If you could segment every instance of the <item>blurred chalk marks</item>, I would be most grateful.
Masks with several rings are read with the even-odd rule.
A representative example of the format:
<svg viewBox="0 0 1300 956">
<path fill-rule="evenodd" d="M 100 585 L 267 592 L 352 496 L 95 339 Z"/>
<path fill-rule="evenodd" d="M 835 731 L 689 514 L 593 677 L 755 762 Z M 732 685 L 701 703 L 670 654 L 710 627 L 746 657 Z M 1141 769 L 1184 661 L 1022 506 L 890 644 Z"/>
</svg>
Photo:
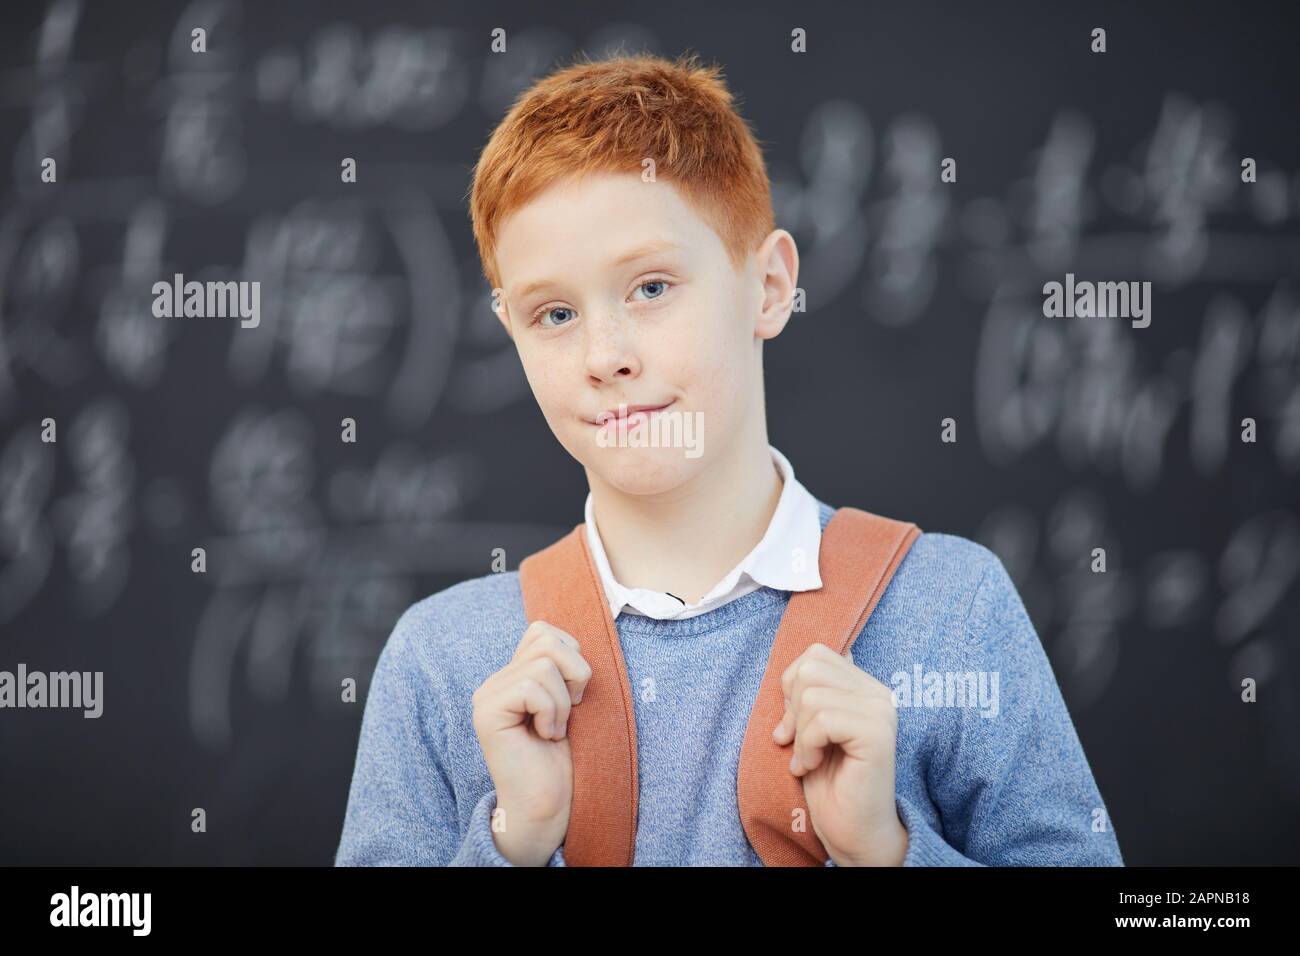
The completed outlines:
<svg viewBox="0 0 1300 956">
<path fill-rule="evenodd" d="M 532 399 L 512 344 L 496 320 L 465 230 L 463 200 L 475 142 L 455 136 L 500 115 L 524 86 L 578 46 L 573 32 L 542 26 L 511 33 L 511 56 L 467 59 L 464 33 L 419 22 L 364 25 L 335 18 L 259 43 L 258 8 L 230 0 L 195 0 L 113 43 L 96 5 L 51 0 L 29 46 L 31 60 L 3 75 L 12 139 L 12 195 L 0 216 L 0 621 L 11 621 L 65 581 L 82 618 L 107 620 L 129 590 L 195 588 L 190 676 L 191 731 L 213 748 L 232 742 L 241 690 L 276 701 L 304 674 L 316 704 L 337 700 L 339 675 L 365 676 L 394 620 L 432 577 L 483 574 L 492 547 L 519 556 L 566 529 L 465 520 L 491 465 L 473 433 Z M 981 535 L 1012 569 L 1075 706 L 1100 702 L 1121 671 L 1125 638 L 1189 628 L 1276 685 L 1295 672 L 1295 476 L 1300 470 L 1300 313 L 1293 279 L 1300 273 L 1300 176 L 1259 155 L 1258 183 L 1242 188 L 1233 109 L 1170 91 L 1133 143 L 1104 143 L 1097 115 L 1061 107 L 1023 157 L 959 146 L 934 117 L 908 110 L 881 121 L 840 91 L 805 110 L 793 150 L 769 156 L 778 221 L 801 242 L 801 282 L 822 319 L 864 326 L 881 341 L 923 338 L 932 356 L 968 334 L 972 434 L 995 476 L 1035 467 L 1057 484 L 1037 504 L 991 505 Z M 239 277 L 261 281 L 263 320 L 257 329 L 205 331 L 152 319 L 149 286 L 176 271 L 201 279 Z M 1149 336 L 1115 322 L 1056 322 L 1041 316 L 1041 283 L 1064 274 L 1157 282 L 1157 311 Z M 1102 483 L 1160 507 L 1209 487 L 1235 490 L 1210 546 L 1156 542 L 1102 505 Z M 652 29 L 625 22 L 584 37 L 588 51 L 657 46 Z M 341 413 L 358 416 L 368 440 L 341 454 L 335 429 Z M 358 182 L 340 189 L 337 162 L 364 145 Z M 1112 570 L 1094 576 L 1080 560 L 1103 541 Z M 160 428 L 172 407 L 204 413 L 184 428 Z M 42 444 L 36 422 L 57 414 L 60 443 Z M 42 184 L 34 173 L 45 156 L 58 160 L 59 182 Z M 107 144 L 94 120 L 108 110 L 123 138 Z M 207 549 L 207 575 L 188 575 L 189 548 Z M 1239 445 L 1240 419 L 1259 420 L 1259 444 Z M 960 161 L 959 189 L 938 180 L 946 156 Z M 190 52 L 193 25 L 208 29 L 208 53 Z M 156 576 L 162 548 L 184 583 Z M 1243 448 L 1254 458 L 1236 491 Z"/>
</svg>

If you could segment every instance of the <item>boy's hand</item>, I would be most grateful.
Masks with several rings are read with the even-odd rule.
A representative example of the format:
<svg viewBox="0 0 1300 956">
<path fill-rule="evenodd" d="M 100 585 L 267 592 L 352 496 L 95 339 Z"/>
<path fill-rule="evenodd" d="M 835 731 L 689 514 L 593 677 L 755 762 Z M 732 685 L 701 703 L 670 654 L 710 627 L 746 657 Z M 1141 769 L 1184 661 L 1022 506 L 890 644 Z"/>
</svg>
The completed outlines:
<svg viewBox="0 0 1300 956">
<path fill-rule="evenodd" d="M 890 689 L 851 662 L 851 651 L 841 655 L 823 643 L 815 643 L 793 661 L 781 676 L 786 712 L 774 731 L 774 739 L 782 746 L 793 742 L 791 772 L 801 777 L 814 831 L 837 866 L 869 865 L 901 866 L 908 846 L 908 834 L 897 813 L 895 798 L 895 764 L 897 713 Z"/>
<path fill-rule="evenodd" d="M 573 792 L 573 761 L 566 727 L 572 705 L 580 702 L 593 670 L 580 653 L 578 640 L 566 632 L 539 619 L 527 627 L 510 662 L 483 682 L 473 695 L 473 725 L 497 794 L 497 807 L 504 810 L 504 829 L 492 835 L 500 853 L 515 866 L 544 865 L 567 835 Z"/>
</svg>

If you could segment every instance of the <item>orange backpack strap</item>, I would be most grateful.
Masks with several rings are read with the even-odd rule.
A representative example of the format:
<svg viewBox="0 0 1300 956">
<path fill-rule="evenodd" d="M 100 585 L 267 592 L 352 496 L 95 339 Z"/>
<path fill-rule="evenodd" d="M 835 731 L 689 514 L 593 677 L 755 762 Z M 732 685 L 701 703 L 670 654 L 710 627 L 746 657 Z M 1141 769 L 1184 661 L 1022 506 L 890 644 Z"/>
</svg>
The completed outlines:
<svg viewBox="0 0 1300 956">
<path fill-rule="evenodd" d="M 593 673 L 579 705 L 572 707 L 567 732 L 573 760 L 574 786 L 569 826 L 564 843 L 565 862 L 572 866 L 632 866 L 639 794 L 633 701 L 618 636 L 599 575 L 589 551 L 584 524 L 579 524 L 566 537 L 522 560 L 518 570 L 527 621 L 543 620 L 575 637 Z"/>
<path fill-rule="evenodd" d="M 829 856 L 813 831 L 802 780 L 789 771 L 791 749 L 778 745 L 771 734 L 785 712 L 781 678 L 788 666 L 813 643 L 823 642 L 842 655 L 849 648 L 866 623 L 899 565 L 921 532 L 915 524 L 887 518 L 860 509 L 839 507 L 823 531 L 818 557 L 822 588 L 792 594 L 780 624 L 744 737 L 737 776 L 737 796 L 740 815 L 748 839 L 766 866 L 823 866 Z M 803 825 L 796 831 L 796 819 Z"/>
<path fill-rule="evenodd" d="M 780 625 L 744 738 L 737 780 L 738 805 L 746 835 L 766 866 L 823 865 L 828 856 L 813 832 L 801 780 L 788 772 L 789 749 L 777 746 L 771 732 L 784 713 L 781 674 L 809 645 L 820 640 L 842 653 L 862 630 L 901 561 L 920 532 L 916 526 L 851 508 L 838 508 L 824 530 L 818 554 L 822 589 L 792 594 Z M 527 621 L 545 620 L 576 637 L 593 672 L 581 704 L 572 708 L 568 729 L 574 769 L 574 792 L 568 832 L 564 842 L 566 863 L 573 866 L 632 866 L 639 795 L 633 701 L 618 636 L 586 539 L 585 524 L 579 524 L 565 537 L 520 562 L 519 577 Z M 793 830 L 794 809 L 803 809 L 804 832 Z"/>
</svg>

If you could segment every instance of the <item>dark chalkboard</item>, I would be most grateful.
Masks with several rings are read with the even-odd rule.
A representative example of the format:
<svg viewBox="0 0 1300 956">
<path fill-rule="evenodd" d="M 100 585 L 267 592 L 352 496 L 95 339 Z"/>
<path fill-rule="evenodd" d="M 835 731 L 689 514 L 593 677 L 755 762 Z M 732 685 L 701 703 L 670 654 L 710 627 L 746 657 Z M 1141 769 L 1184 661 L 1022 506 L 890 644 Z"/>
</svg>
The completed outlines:
<svg viewBox="0 0 1300 956">
<path fill-rule="evenodd" d="M 980 540 L 1004 559 L 1040 631 L 1130 864 L 1300 863 L 1300 160 L 1294 6 L 1209 4 L 774 4 L 536 5 L 100 3 L 36 0 L 0 13 L 0 669 L 103 671 L 103 716 L 68 710 L 0 710 L 0 863 L 330 863 L 338 841 L 369 672 L 399 613 L 421 596 L 489 571 L 493 548 L 504 548 L 510 565 L 581 521 L 584 474 L 551 436 L 489 303 L 463 202 L 470 170 L 490 130 L 523 86 L 577 52 L 698 50 L 721 65 L 767 153 L 778 219 L 799 241 L 807 307 L 765 351 L 769 434 L 816 496 Z M 1042 285 L 1066 277 L 1152 282 L 1152 322 L 1044 317 Z M 193 281 L 260 280 L 261 322 L 154 317 L 152 285 L 177 273 Z M 843 425 L 825 414 L 849 407 L 861 443 L 845 449 Z M 192 808 L 206 809 L 208 833 L 191 832 Z M 340 181 L 343 158 L 357 159 L 357 182 Z M 1092 548 L 1106 548 L 1107 572 L 1090 570 Z M 207 53 L 191 51 L 191 29 L 206 29 Z M 359 683 L 356 703 L 339 700 L 346 677 Z M 506 53 L 490 52 L 494 28 L 509 36 Z M 356 443 L 340 441 L 342 419 L 356 421 Z M 807 31 L 807 53 L 790 51 L 795 29 Z M 1257 702 L 1241 701 L 1244 678 L 1257 681 Z M 955 420 L 957 442 L 940 441 L 943 419 Z M 939 177 L 947 157 L 957 160 L 957 182 Z M 1106 29 L 1107 52 L 1091 51 L 1096 27 Z M 1242 442 L 1243 418 L 1256 421 L 1257 441 Z"/>
</svg>

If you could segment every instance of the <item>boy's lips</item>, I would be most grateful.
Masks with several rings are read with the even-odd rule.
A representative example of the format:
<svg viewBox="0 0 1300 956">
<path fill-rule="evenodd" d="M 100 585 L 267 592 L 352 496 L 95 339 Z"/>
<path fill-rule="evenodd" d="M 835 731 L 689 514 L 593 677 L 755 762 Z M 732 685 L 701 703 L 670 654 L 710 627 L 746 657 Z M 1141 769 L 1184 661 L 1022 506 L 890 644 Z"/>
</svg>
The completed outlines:
<svg viewBox="0 0 1300 956">
<path fill-rule="evenodd" d="M 632 420 L 634 416 L 647 417 L 651 413 L 665 409 L 674 403 L 675 399 L 668 402 L 655 405 L 630 405 L 625 407 L 626 415 L 620 415 L 620 408 L 610 409 L 598 416 L 596 420 L 588 422 L 599 427 L 612 422 L 616 423 L 621 419 Z"/>
</svg>

